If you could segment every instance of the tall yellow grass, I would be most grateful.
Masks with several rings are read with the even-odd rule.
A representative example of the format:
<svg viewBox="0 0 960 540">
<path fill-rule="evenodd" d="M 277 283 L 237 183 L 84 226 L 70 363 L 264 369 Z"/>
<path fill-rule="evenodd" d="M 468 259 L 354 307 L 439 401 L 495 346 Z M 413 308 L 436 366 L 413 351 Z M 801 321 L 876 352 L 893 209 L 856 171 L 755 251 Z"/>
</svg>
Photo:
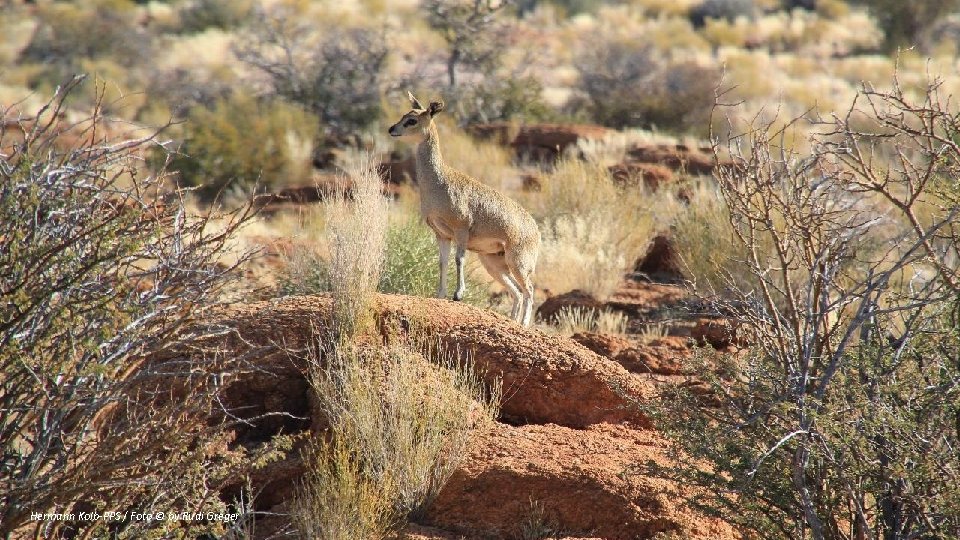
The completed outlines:
<svg viewBox="0 0 960 540">
<path fill-rule="evenodd" d="M 586 291 L 603 300 L 614 292 L 635 260 L 643 255 L 656 234 L 667 229 L 682 206 L 668 190 L 651 193 L 639 186 L 617 186 L 602 163 L 565 158 L 558 163 L 555 170 L 547 177 L 543 191 L 529 203 L 541 226 L 542 242 L 536 278 L 537 286 L 560 294 L 576 288 Z"/>
</svg>

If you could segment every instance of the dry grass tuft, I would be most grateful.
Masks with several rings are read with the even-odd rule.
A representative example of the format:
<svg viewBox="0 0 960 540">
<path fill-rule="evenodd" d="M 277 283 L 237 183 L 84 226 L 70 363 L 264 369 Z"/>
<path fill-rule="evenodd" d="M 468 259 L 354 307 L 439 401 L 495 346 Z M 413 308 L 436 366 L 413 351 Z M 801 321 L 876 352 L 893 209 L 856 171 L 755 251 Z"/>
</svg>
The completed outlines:
<svg viewBox="0 0 960 540">
<path fill-rule="evenodd" d="M 623 334 L 627 332 L 628 318 L 622 313 L 605 309 L 601 310 L 578 307 L 565 307 L 557 313 L 555 326 L 560 334 L 571 335 L 581 332 L 597 332 L 607 334 Z"/>
<path fill-rule="evenodd" d="M 395 527 L 394 516 L 388 500 L 383 495 L 384 491 L 389 491 L 392 486 L 377 482 L 365 475 L 360 461 L 356 459 L 344 439 L 336 438 L 331 441 L 315 443 L 310 450 L 308 470 L 304 477 L 303 483 L 293 501 L 290 514 L 296 527 L 304 537 L 320 540 L 350 540 L 358 538 L 380 538 L 385 536 L 387 531 Z"/>
<path fill-rule="evenodd" d="M 326 219 L 326 231 L 330 250 L 329 271 L 329 280 L 334 303 L 333 328 L 337 336 L 344 339 L 354 334 L 365 317 L 372 294 L 377 290 L 384 259 L 385 243 L 389 202 L 381 191 L 381 182 L 375 167 L 375 162 L 370 154 L 360 155 L 346 166 L 347 171 L 353 181 L 352 198 L 348 198 L 344 192 L 325 201 Z"/>
<path fill-rule="evenodd" d="M 669 333 L 669 329 L 666 323 L 660 322 L 645 324 L 639 333 L 639 338 L 642 343 L 647 344 L 653 341 L 666 337 Z"/>
<path fill-rule="evenodd" d="M 424 337 L 412 337 L 410 341 L 365 349 L 343 344 L 328 355 L 326 367 L 314 362 L 311 377 L 318 400 L 332 427 L 333 442 L 316 445 L 312 469 L 300 489 L 293 511 L 301 533 L 310 538 L 385 538 L 430 503 L 464 457 L 471 432 L 492 422 L 498 413 L 499 389 L 488 389 L 469 363 Z"/>
<path fill-rule="evenodd" d="M 560 293 L 579 288 L 602 300 L 608 297 L 619 287 L 628 263 L 627 259 L 617 246 L 617 230 L 612 220 L 597 211 L 584 216 L 559 216 L 547 223 L 542 232 L 542 240 L 537 271 L 537 283 L 539 287 Z"/>
<path fill-rule="evenodd" d="M 732 285 L 739 290 L 750 290 L 755 284 L 743 265 L 747 255 L 742 245 L 737 239 L 730 223 L 729 211 L 716 185 L 711 180 L 700 182 L 691 187 L 689 208 L 674 221 L 672 237 L 684 275 L 691 281 L 694 288 L 705 293 L 714 293 L 725 289 Z"/>
</svg>

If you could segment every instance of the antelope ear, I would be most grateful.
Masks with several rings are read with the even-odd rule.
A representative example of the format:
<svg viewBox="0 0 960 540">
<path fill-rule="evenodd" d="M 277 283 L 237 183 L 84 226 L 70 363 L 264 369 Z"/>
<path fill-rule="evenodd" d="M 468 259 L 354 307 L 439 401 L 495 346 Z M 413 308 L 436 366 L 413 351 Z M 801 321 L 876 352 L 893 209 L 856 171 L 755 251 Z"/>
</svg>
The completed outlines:
<svg viewBox="0 0 960 540">
<path fill-rule="evenodd" d="M 410 91 L 408 91 L 407 94 L 408 98 L 410 101 L 414 109 L 421 110 L 425 109 Z"/>
<path fill-rule="evenodd" d="M 441 101 L 435 101 L 430 103 L 429 110 L 431 117 L 444 110 L 445 104 Z"/>
</svg>

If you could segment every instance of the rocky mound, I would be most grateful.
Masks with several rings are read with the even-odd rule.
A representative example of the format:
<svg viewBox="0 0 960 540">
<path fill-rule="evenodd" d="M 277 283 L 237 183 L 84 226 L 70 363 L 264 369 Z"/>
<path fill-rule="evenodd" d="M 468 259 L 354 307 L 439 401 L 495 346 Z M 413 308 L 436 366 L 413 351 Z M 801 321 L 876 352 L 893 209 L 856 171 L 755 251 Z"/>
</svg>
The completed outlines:
<svg viewBox="0 0 960 540">
<path fill-rule="evenodd" d="M 634 472 L 633 466 L 650 462 L 669 464 L 665 443 L 634 405 L 657 396 L 654 383 L 573 340 L 524 328 L 497 314 L 445 300 L 383 295 L 376 298 L 375 313 L 378 330 L 385 336 L 419 328 L 442 339 L 450 349 L 467 354 L 486 377 L 502 380 L 504 397 L 501 420 L 490 432 L 477 434 L 469 454 L 420 523 L 409 531 L 412 538 L 515 538 L 536 530 L 554 537 L 587 538 L 650 538 L 663 531 L 687 538 L 734 538 L 728 525 L 693 513 L 680 505 L 682 487 Z M 330 318 L 331 299 L 321 296 L 287 298 L 224 308 L 206 319 L 198 331 L 231 328 L 208 339 L 206 345 L 249 360 L 251 372 L 224 384 L 224 403 L 238 416 L 251 422 L 237 428 L 234 445 L 253 449 L 279 433 L 317 433 L 326 426 L 323 416 L 312 407 L 302 352 L 317 346 L 317 337 Z M 304 467 L 299 457 L 294 454 L 257 472 L 252 481 L 259 493 L 256 510 L 281 514 L 258 523 L 257 536 L 276 533 L 288 525 L 282 516 Z"/>
<path fill-rule="evenodd" d="M 650 422 L 627 401 L 650 395 L 649 386 L 631 377 L 623 368 L 600 357 L 575 342 L 560 336 L 545 335 L 535 330 L 522 328 L 506 318 L 488 311 L 444 300 L 380 294 L 376 303 L 377 317 L 384 334 L 416 325 L 439 337 L 449 348 L 469 354 L 475 364 L 486 377 L 502 381 L 504 400 L 501 409 L 505 419 L 515 424 L 544 423 L 581 427 L 600 422 L 628 422 L 647 427 Z M 238 329 L 222 345 L 237 354 L 247 354 L 262 349 L 260 364 L 286 376 L 298 377 L 306 367 L 289 351 L 303 351 L 314 345 L 318 333 L 330 318 L 331 300 L 323 296 L 303 296 L 236 306 L 224 311 L 207 324 Z"/>
<path fill-rule="evenodd" d="M 635 467 L 652 461 L 660 465 L 669 464 L 663 439 L 652 431 L 643 431 L 620 425 L 598 424 L 581 431 L 553 425 L 512 427 L 503 425 L 479 438 L 465 464 L 453 476 L 431 509 L 428 519 L 432 525 L 478 537 L 492 534 L 500 538 L 527 538 L 524 533 L 535 531 L 553 534 L 628 540 L 653 537 L 659 533 L 675 533 L 684 538 L 730 538 L 733 532 L 726 523 L 687 514 L 677 505 L 678 486 L 658 479 L 652 479 L 634 471 Z"/>
</svg>

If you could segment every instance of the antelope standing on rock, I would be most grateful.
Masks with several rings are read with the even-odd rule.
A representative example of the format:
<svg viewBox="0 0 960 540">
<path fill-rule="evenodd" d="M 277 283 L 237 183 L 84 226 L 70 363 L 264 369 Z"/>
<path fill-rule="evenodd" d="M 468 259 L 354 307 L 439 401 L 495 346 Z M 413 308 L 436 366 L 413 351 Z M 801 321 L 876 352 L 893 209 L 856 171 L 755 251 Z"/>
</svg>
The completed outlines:
<svg viewBox="0 0 960 540">
<path fill-rule="evenodd" d="M 439 246 L 440 278 L 437 297 L 446 298 L 447 268 L 451 244 L 456 243 L 457 288 L 452 299 L 461 301 L 465 292 L 464 262 L 466 250 L 477 252 L 485 268 L 495 280 L 505 287 L 513 299 L 512 318 L 525 326 L 531 324 L 534 296 L 533 276 L 540 244 L 540 233 L 534 218 L 519 204 L 496 190 L 445 164 L 440 151 L 438 130 L 432 118 L 445 108 L 442 101 L 431 102 L 425 109 L 412 94 L 407 92 L 413 108 L 388 130 L 395 137 L 413 133 L 422 138 L 416 149 L 416 169 L 421 199 L 421 213 L 428 226 L 435 232 Z"/>
</svg>

